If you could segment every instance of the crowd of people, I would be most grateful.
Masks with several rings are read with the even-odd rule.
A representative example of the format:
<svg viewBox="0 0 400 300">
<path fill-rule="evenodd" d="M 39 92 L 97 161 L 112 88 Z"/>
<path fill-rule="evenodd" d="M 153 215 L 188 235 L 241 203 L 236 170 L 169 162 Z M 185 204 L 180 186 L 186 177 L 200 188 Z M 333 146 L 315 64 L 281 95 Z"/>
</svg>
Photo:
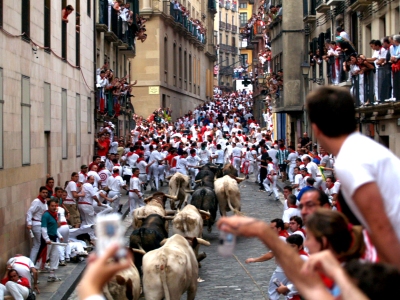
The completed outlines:
<svg viewBox="0 0 400 300">
<path fill-rule="evenodd" d="M 194 33 L 197 37 L 200 42 L 204 43 L 205 41 L 206 34 L 207 30 L 203 23 L 198 19 L 196 19 L 192 17 L 191 16 L 190 10 L 177 0 L 172 0 L 171 5 L 173 9 L 173 14 L 175 21 L 183 24 L 187 27 L 190 23 L 192 29 L 194 28 L 195 30 L 191 32 Z"/>
<path fill-rule="evenodd" d="M 325 44 L 318 48 L 315 53 L 309 51 L 310 61 L 310 65 L 313 67 L 317 65 L 321 66 L 325 62 L 327 66 L 327 76 L 330 83 L 336 85 L 347 80 L 352 82 L 352 94 L 358 102 L 357 105 L 362 106 L 375 105 L 395 101 L 400 98 L 399 89 L 393 88 L 399 85 L 400 75 L 399 71 L 400 47 L 400 35 L 386 36 L 379 40 L 370 40 L 370 46 L 373 51 L 372 57 L 358 53 L 349 36 L 340 26 L 336 30 L 336 36 L 335 40 L 325 39 Z M 324 51 L 321 53 L 321 47 Z"/>
<path fill-rule="evenodd" d="M 93 227 L 96 215 L 121 212 L 120 198 L 123 193 L 129 195 L 129 214 L 144 205 L 143 194 L 148 188 L 156 192 L 166 181 L 167 176 L 177 172 L 190 176 L 193 186 L 199 165 L 211 163 L 221 167 L 229 163 L 247 178 L 253 176 L 261 191 L 259 200 L 279 200 L 277 181 L 282 180 L 285 201 L 283 214 L 267 223 L 243 217 L 223 218 L 219 221 L 219 229 L 241 235 L 260 238 L 271 251 L 258 257 L 246 259 L 246 263 L 262 262 L 275 258 L 279 264 L 271 278 L 268 291 L 270 299 L 278 299 L 282 293 L 289 299 L 299 299 L 300 295 L 310 299 L 327 299 L 340 291 L 344 297 L 350 290 L 364 299 L 387 288 L 393 278 L 399 278 L 397 253 L 400 246 L 396 224 L 399 215 L 397 202 L 393 202 L 392 188 L 385 178 L 395 176 L 400 163 L 388 150 L 354 132 L 354 107 L 350 94 L 341 90 L 326 88 L 309 95 L 307 103 L 311 123 L 320 145 L 316 146 L 306 133 L 297 143 L 274 139 L 272 113 L 268 106 L 264 116 L 267 127 L 260 127 L 252 113 L 253 101 L 251 92 L 224 93 L 216 87 L 213 101 L 207 102 L 173 121 L 171 108 L 159 108 L 146 118 L 135 115 L 136 128 L 132 130 L 129 138 L 116 136 L 113 123 L 105 122 L 96 139 L 97 153 L 88 165 L 82 165 L 79 172 L 74 172 L 64 186 L 54 186 L 54 179 L 49 176 L 28 210 L 26 221 L 32 236 L 32 249 L 29 257 L 18 255 L 9 260 L 7 272 L 0 286 L 0 294 L 22 295 L 24 300 L 33 286 L 38 292 L 37 271 L 49 271 L 48 282 L 61 280 L 56 274 L 56 270 L 73 259 L 80 262 L 87 254 L 86 248 L 97 243 Z M 384 151 L 389 160 L 365 165 L 365 158 L 375 151 Z M 355 285 L 349 278 L 370 270 L 376 270 L 381 276 L 359 278 Z M 331 117 L 321 117 L 318 112 L 321 105 L 333 112 Z M 342 123 L 334 128 L 329 125 L 337 113 L 341 113 Z M 378 261 L 388 262 L 394 266 L 380 265 L 379 272 L 375 266 Z M 352 147 L 360 148 L 361 155 L 354 157 Z M 379 286 L 371 288 L 371 280 L 379 280 Z M 112 270 L 118 270 L 125 265 L 120 261 Z M 374 168 L 385 172 L 381 179 Z M 368 264 L 360 264 L 359 260 L 368 261 Z M 335 103 L 341 99 L 340 109 Z M 92 263 L 93 269 L 101 263 Z M 385 247 L 390 242 L 392 249 Z"/>
</svg>

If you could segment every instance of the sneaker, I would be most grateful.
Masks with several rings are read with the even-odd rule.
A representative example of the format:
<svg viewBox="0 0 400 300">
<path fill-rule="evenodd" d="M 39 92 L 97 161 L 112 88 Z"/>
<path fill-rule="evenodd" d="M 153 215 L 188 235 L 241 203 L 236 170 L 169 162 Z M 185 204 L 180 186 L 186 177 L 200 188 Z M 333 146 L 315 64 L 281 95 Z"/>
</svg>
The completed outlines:
<svg viewBox="0 0 400 300">
<path fill-rule="evenodd" d="M 49 276 L 47 281 L 50 282 L 52 282 L 61 281 L 62 279 L 55 276 Z"/>
<path fill-rule="evenodd" d="M 59 266 L 66 266 L 66 264 L 65 260 L 62 260 L 59 264 Z"/>
<path fill-rule="evenodd" d="M 277 198 L 274 199 L 277 201 L 281 200 L 277 197 Z"/>
<path fill-rule="evenodd" d="M 270 196 L 274 193 L 272 191 L 268 193 L 268 196 Z"/>
<path fill-rule="evenodd" d="M 65 262 L 68 263 L 70 262 L 70 258 L 66 258 Z"/>
</svg>

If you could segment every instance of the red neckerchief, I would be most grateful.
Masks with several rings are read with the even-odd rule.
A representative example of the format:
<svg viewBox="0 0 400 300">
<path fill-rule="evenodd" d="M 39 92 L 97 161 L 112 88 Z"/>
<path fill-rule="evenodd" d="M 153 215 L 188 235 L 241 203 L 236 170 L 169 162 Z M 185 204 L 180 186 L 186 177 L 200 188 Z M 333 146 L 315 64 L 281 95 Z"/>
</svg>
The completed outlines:
<svg viewBox="0 0 400 300">
<path fill-rule="evenodd" d="M 130 177 L 134 178 L 138 178 L 138 176 L 134 174 Z"/>
<path fill-rule="evenodd" d="M 127 157 L 129 157 L 133 155 L 135 153 L 133 152 L 128 152 Z"/>
<path fill-rule="evenodd" d="M 143 157 L 139 157 L 137 160 L 137 164 L 138 163 L 145 160 Z"/>
<path fill-rule="evenodd" d="M 307 173 L 302 177 L 304 178 L 308 176 L 308 177 L 312 175 L 309 174 Z"/>
<path fill-rule="evenodd" d="M 298 206 L 296 205 L 289 205 L 288 208 L 298 208 Z"/>
<path fill-rule="evenodd" d="M 45 200 L 40 194 L 37 198 L 44 204 L 45 202 Z"/>
<path fill-rule="evenodd" d="M 86 174 L 88 173 L 79 172 L 83 175 L 84 175 L 84 176 L 86 179 L 88 175 Z"/>
<path fill-rule="evenodd" d="M 286 230 L 282 230 L 279 232 L 279 236 L 281 236 L 287 238 L 289 235 L 287 231 Z"/>
<path fill-rule="evenodd" d="M 51 188 L 47 185 L 46 184 L 46 188 L 47 190 L 52 192 L 53 195 L 53 189 Z"/>
<path fill-rule="evenodd" d="M 118 173 L 114 173 L 111 175 L 115 178 L 120 175 Z"/>
<path fill-rule="evenodd" d="M 46 211 L 57 221 L 58 221 L 58 216 L 57 212 L 52 212 L 49 210 Z"/>
<path fill-rule="evenodd" d="M 113 166 L 120 166 L 120 164 L 118 163 Z"/>
<path fill-rule="evenodd" d="M 299 254 L 302 255 L 304 255 L 308 257 L 310 255 L 308 253 L 304 251 L 304 249 L 300 250 L 299 249 Z"/>
<path fill-rule="evenodd" d="M 192 153 L 191 156 L 194 157 L 196 156 L 196 153 Z"/>
</svg>

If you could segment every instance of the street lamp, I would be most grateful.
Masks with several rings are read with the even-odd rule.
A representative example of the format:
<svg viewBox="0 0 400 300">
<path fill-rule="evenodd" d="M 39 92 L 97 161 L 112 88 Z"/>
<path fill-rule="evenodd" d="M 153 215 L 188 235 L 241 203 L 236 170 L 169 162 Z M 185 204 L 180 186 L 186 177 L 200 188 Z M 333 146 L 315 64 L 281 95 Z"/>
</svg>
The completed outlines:
<svg viewBox="0 0 400 300">
<path fill-rule="evenodd" d="M 265 77 L 264 74 L 260 74 L 257 78 L 258 82 L 260 86 L 264 84 Z"/>
<path fill-rule="evenodd" d="M 307 80 L 308 76 L 309 76 L 310 64 L 306 61 L 304 61 L 301 65 L 302 74 L 305 80 Z"/>
</svg>

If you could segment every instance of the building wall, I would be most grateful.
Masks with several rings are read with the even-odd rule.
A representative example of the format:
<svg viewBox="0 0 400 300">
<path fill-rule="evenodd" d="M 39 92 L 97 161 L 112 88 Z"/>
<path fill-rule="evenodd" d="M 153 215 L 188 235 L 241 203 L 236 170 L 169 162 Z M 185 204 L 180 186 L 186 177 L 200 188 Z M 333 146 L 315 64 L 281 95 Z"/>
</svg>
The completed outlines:
<svg viewBox="0 0 400 300">
<path fill-rule="evenodd" d="M 132 90 L 135 97 L 131 98 L 137 114 L 147 118 L 153 111 L 161 106 L 169 106 L 173 111 L 173 118 L 178 117 L 189 110 L 193 110 L 198 105 L 211 98 L 213 82 L 213 60 L 209 51 L 213 51 L 213 35 L 212 26 L 207 32 L 207 44 L 199 44 L 188 32 L 169 15 L 169 10 L 162 7 L 166 2 L 160 2 L 157 6 L 153 4 L 151 12 L 147 16 L 146 28 L 149 39 L 144 43 L 137 42 L 136 47 L 136 57 L 131 62 L 131 68 L 132 80 L 139 80 Z M 191 5 L 191 12 L 195 11 L 195 16 L 205 13 L 206 19 L 202 20 L 203 24 L 211 21 L 207 19 L 213 17 L 203 6 L 201 2 L 195 1 Z"/>
<path fill-rule="evenodd" d="M 0 265 L 4 265 L 6 259 L 17 253 L 28 255 L 30 250 L 30 240 L 26 225 L 26 213 L 32 200 L 38 195 L 39 187 L 45 184 L 46 174 L 53 176 L 57 185 L 64 186 L 64 182 L 69 179 L 72 172 L 78 170 L 80 165 L 89 161 L 93 153 L 93 135 L 89 130 L 93 123 L 92 112 L 86 109 L 94 107 L 94 95 L 90 92 L 93 87 L 93 21 L 87 14 L 86 1 L 81 1 L 81 44 L 80 51 L 81 71 L 70 66 L 55 55 L 61 55 L 61 1 L 51 1 L 51 48 L 55 53 L 50 54 L 40 49 L 33 51 L 34 46 L 18 37 L 11 37 L 0 30 L 0 65 L 2 76 L 0 80 L 0 96 L 3 113 L 0 117 L 3 127 L 1 149 L 3 153 L 3 167 L 0 171 Z M 3 29 L 14 35 L 21 35 L 21 2 L 3 0 Z M 30 0 L 30 38 L 39 45 L 44 45 L 44 7 Z M 67 56 L 70 63 L 75 65 L 75 14 L 70 14 L 67 26 L 68 51 Z M 63 134 L 62 116 L 66 114 L 66 142 L 64 152 L 62 138 Z M 62 105 L 62 89 L 66 89 L 66 97 Z M 23 153 L 28 153 L 25 157 L 27 163 L 23 165 Z M 67 2 L 75 7 L 75 0 Z M 22 76 L 27 76 L 30 81 L 25 81 Z M 31 106 L 21 106 L 22 101 Z M 82 76 L 90 86 L 86 87 Z M 22 124 L 26 135 L 22 136 Z M 66 159 L 62 156 L 67 150 Z M 91 99 L 90 106 L 87 102 Z M 78 117 L 81 121 L 77 122 Z"/>
</svg>

